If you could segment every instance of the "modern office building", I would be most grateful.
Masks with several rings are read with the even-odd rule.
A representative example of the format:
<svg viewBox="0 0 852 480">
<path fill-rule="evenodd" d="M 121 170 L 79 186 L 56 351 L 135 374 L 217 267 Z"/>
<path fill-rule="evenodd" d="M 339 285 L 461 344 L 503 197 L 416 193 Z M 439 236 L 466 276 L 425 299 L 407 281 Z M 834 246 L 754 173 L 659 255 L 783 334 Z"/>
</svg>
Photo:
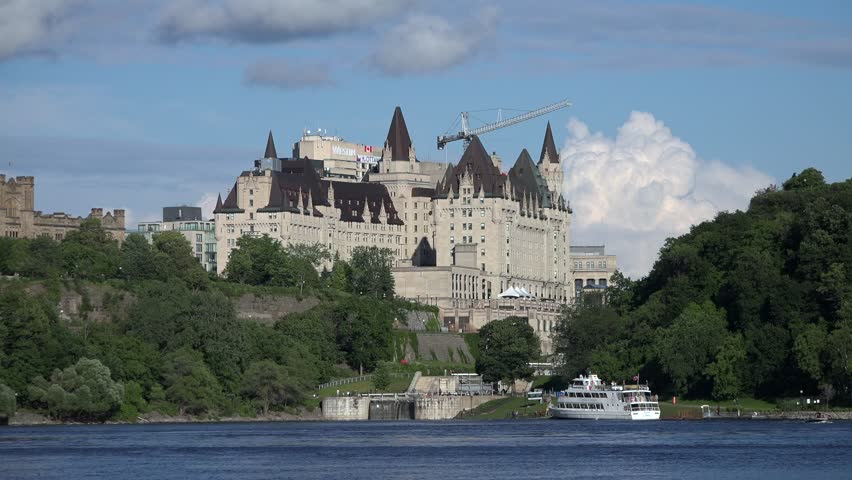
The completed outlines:
<svg viewBox="0 0 852 480">
<path fill-rule="evenodd" d="M 188 241 L 194 255 L 199 261 L 207 272 L 217 272 L 217 258 L 216 254 L 217 246 L 215 235 L 215 222 L 202 220 L 201 207 L 179 206 L 181 207 L 163 207 L 163 220 L 156 222 L 143 222 L 138 224 L 137 232 L 143 235 L 152 244 L 154 236 L 161 232 L 170 231 L 180 232 Z"/>
</svg>

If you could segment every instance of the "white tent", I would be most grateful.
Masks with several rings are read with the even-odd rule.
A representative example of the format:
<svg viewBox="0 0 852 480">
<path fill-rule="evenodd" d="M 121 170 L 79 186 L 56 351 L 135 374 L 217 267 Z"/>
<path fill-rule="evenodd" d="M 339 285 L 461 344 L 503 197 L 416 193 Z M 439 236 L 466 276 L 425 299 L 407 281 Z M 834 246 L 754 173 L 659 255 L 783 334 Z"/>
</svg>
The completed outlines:
<svg viewBox="0 0 852 480">
<path fill-rule="evenodd" d="M 509 287 L 507 290 L 498 295 L 498 298 L 536 298 L 529 293 L 526 289 L 522 288 L 513 287 Z"/>
<path fill-rule="evenodd" d="M 522 297 L 527 298 L 536 298 L 531 294 L 524 288 L 520 288 L 519 290 L 521 294 Z"/>
<path fill-rule="evenodd" d="M 518 298 L 523 296 L 523 294 L 514 287 L 509 287 L 507 290 L 498 295 L 498 298 Z"/>
</svg>

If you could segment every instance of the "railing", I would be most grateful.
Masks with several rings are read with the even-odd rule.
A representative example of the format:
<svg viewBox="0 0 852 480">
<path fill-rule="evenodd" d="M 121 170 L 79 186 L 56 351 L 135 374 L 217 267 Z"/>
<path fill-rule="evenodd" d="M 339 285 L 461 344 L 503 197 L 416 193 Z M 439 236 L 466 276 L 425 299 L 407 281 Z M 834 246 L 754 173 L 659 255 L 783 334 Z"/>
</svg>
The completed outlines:
<svg viewBox="0 0 852 480">
<path fill-rule="evenodd" d="M 325 383 L 317 385 L 317 389 L 322 389 L 336 386 L 345 385 L 369 380 L 375 375 L 371 374 L 364 375 L 335 380 L 333 380 Z M 407 377 L 413 375 L 409 373 L 394 372 L 389 374 L 392 377 Z"/>
</svg>

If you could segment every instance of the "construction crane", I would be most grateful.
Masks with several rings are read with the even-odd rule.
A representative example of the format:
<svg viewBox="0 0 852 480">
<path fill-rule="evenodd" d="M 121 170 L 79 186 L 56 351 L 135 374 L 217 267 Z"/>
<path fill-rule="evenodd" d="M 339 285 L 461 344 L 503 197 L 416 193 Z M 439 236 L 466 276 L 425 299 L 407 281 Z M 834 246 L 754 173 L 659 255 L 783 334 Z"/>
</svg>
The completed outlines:
<svg viewBox="0 0 852 480">
<path fill-rule="evenodd" d="M 489 132 L 516 124 L 551 112 L 571 106 L 571 101 L 563 100 L 525 113 L 476 128 L 471 130 L 469 123 L 469 112 L 461 112 L 461 118 L 462 130 L 456 134 L 437 136 L 437 148 L 442 151 L 447 143 L 459 140 L 464 140 L 465 149 L 473 136 Z"/>
</svg>

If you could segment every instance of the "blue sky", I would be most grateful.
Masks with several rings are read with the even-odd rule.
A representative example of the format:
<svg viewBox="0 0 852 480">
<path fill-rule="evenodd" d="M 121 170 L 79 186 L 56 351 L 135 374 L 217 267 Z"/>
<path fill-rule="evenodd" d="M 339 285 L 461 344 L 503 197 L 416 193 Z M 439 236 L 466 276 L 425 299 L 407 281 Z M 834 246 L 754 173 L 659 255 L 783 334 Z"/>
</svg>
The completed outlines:
<svg viewBox="0 0 852 480">
<path fill-rule="evenodd" d="M 575 104 L 569 109 L 482 137 L 483 143 L 511 164 L 524 147 L 537 156 L 546 122 L 552 123 L 570 175 L 563 191 L 575 207 L 575 239 L 582 243 L 606 243 L 620 255 L 627 271 L 638 276 L 648 269 L 661 240 L 689 228 L 674 217 L 699 222 L 719 209 L 745 208 L 753 186 L 784 179 L 809 166 L 819 167 L 832 182 L 848 178 L 852 145 L 852 1 L 781 2 L 474 1 L 464 2 L 363 0 L 186 0 L 180 1 L 0 0 L 0 173 L 37 176 L 37 209 L 84 214 L 93 206 L 129 208 L 133 222 L 156 218 L 162 206 L 206 200 L 231 186 L 234 176 L 263 151 L 267 131 L 272 129 L 281 155 L 305 128 L 323 127 L 355 142 L 382 144 L 395 104 L 402 107 L 420 159 L 458 161 L 460 144 L 438 153 L 434 139 L 452 125 L 461 110 L 532 109 L 567 97 Z M 633 224 L 615 214 L 642 204 L 643 224 Z M 675 142 L 684 154 L 674 159 L 647 145 L 670 146 Z M 474 113 L 479 121 L 495 121 L 496 110 Z M 628 251 L 639 239 L 648 244 L 641 252 Z"/>
</svg>

